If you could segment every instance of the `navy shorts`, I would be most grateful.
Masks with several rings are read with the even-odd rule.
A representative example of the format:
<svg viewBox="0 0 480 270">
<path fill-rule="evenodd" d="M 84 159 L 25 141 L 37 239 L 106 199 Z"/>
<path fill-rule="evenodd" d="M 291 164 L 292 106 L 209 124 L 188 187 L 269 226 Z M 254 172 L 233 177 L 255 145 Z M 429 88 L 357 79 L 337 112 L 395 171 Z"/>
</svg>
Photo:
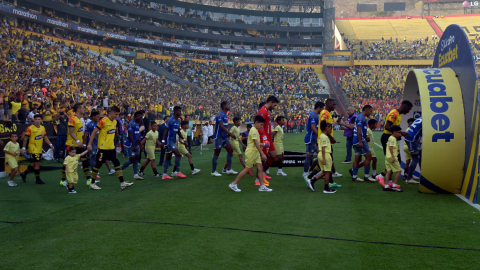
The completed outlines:
<svg viewBox="0 0 480 270">
<path fill-rule="evenodd" d="M 215 144 L 214 148 L 217 149 L 223 148 L 226 147 L 226 146 L 231 144 L 229 139 L 227 138 L 224 139 L 220 137 L 217 137 L 215 140 Z"/>
<path fill-rule="evenodd" d="M 134 152 L 132 147 L 126 147 L 127 149 L 127 154 L 129 157 L 133 157 L 141 155 L 140 154 L 140 148 L 141 147 L 137 146 L 137 150 L 138 151 Z"/>
<path fill-rule="evenodd" d="M 410 142 L 406 140 L 405 141 L 406 145 L 407 144 L 410 154 L 414 155 L 418 155 L 422 149 L 422 147 L 420 143 L 418 141 L 414 142 Z"/>
<path fill-rule="evenodd" d="M 364 138 L 362 141 L 363 145 L 363 148 L 358 145 L 360 144 L 357 144 L 353 145 L 354 153 L 355 156 L 361 155 L 365 155 L 371 152 L 370 151 L 367 141 Z"/>
<path fill-rule="evenodd" d="M 171 142 L 165 145 L 166 149 L 166 153 L 172 153 L 173 151 L 178 149 L 175 143 L 173 142 Z"/>
<path fill-rule="evenodd" d="M 306 154 L 314 155 L 319 152 L 319 150 L 317 146 L 316 148 L 316 143 L 313 141 L 308 144 L 306 144 Z"/>
</svg>

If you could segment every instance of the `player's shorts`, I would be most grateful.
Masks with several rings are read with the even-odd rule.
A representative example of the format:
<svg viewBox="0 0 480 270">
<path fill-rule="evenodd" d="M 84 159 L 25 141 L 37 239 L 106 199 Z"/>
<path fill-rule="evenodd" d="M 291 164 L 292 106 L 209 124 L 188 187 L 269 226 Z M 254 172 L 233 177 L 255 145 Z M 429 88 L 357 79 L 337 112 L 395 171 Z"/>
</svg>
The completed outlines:
<svg viewBox="0 0 480 270">
<path fill-rule="evenodd" d="M 178 147 L 178 149 L 181 155 L 184 156 L 187 154 L 189 154 L 188 149 L 187 151 L 186 147 Z"/>
<path fill-rule="evenodd" d="M 70 172 L 72 173 L 68 173 L 66 176 L 68 183 L 71 183 L 76 184 L 78 181 L 78 173 L 76 172 Z"/>
<path fill-rule="evenodd" d="M 138 145 L 137 147 L 137 151 L 134 152 L 133 149 L 133 147 L 126 147 L 127 149 L 127 155 L 130 157 L 140 156 L 140 151 L 141 149 Z"/>
<path fill-rule="evenodd" d="M 167 144 L 166 145 L 166 153 L 172 153 L 173 151 L 178 149 L 175 143 L 171 142 Z"/>
<path fill-rule="evenodd" d="M 284 152 L 283 143 L 274 143 L 275 149 L 277 155 L 282 155 Z"/>
<path fill-rule="evenodd" d="M 155 148 L 145 148 L 145 150 L 147 154 L 147 158 L 151 160 L 155 160 Z"/>
<path fill-rule="evenodd" d="M 95 156 L 96 155 L 98 151 L 97 152 L 98 147 L 97 149 L 97 144 L 92 144 L 92 150 L 88 152 L 90 153 L 87 153 L 91 156 Z"/>
<path fill-rule="evenodd" d="M 214 148 L 216 149 L 220 149 L 226 147 L 227 145 L 231 145 L 231 143 L 229 139 L 227 138 L 223 139 L 225 138 L 217 137 L 215 140 L 215 144 Z"/>
<path fill-rule="evenodd" d="M 235 155 L 242 155 L 242 154 L 239 143 L 232 143 L 234 144 L 230 144 L 232 145 L 233 153 Z"/>
<path fill-rule="evenodd" d="M 409 151 L 408 145 L 406 144 L 406 140 L 404 144 L 404 148 L 403 151 L 404 149 L 405 159 L 408 160 L 412 160 L 412 156 L 410 152 Z"/>
<path fill-rule="evenodd" d="M 41 160 L 41 155 L 43 154 L 39 153 L 32 153 L 34 154 L 30 154 L 30 160 L 33 162 L 40 162 Z"/>
<path fill-rule="evenodd" d="M 12 158 L 8 158 L 7 161 L 7 162 L 11 169 L 14 169 L 18 167 L 18 163 L 17 158 L 11 157 Z"/>
<path fill-rule="evenodd" d="M 376 154 L 374 149 L 373 146 L 374 145 L 369 145 L 369 147 L 372 158 L 376 158 Z"/>
<path fill-rule="evenodd" d="M 260 154 L 257 150 L 249 150 L 247 149 L 245 153 L 245 159 L 246 168 L 250 168 L 254 166 L 256 166 L 256 164 L 262 164 Z"/>
<path fill-rule="evenodd" d="M 106 150 L 104 149 L 98 149 L 97 151 L 96 158 L 96 162 L 104 162 L 107 160 L 114 161 L 112 160 L 117 160 L 117 154 L 115 149 Z"/>
<path fill-rule="evenodd" d="M 306 144 L 306 154 L 314 155 L 319 152 L 319 150 L 317 146 L 316 147 L 316 142 L 312 140 L 312 142 L 308 144 Z"/>
<path fill-rule="evenodd" d="M 67 147 L 74 147 L 76 150 L 76 154 L 78 154 L 83 153 L 86 149 L 87 151 L 87 148 L 83 148 L 71 146 L 66 145 L 65 148 L 65 156 L 69 156 L 68 155 Z M 85 155 L 80 158 L 83 159 L 85 158 L 88 159 L 90 158 L 91 151 L 90 151 Z M 95 147 L 96 149 L 96 146 Z M 92 149 L 93 151 L 93 148 Z"/>
<path fill-rule="evenodd" d="M 400 164 L 398 160 L 397 160 L 393 163 L 392 164 L 391 159 L 389 159 L 385 158 L 385 161 L 386 171 L 391 171 L 396 172 L 401 171 Z"/>
<path fill-rule="evenodd" d="M 362 156 L 367 154 L 370 153 L 370 149 L 366 140 L 362 140 L 363 146 L 364 147 L 360 147 L 359 144 L 357 144 L 353 145 L 354 153 L 355 156 L 359 156 L 360 155 Z"/>
<path fill-rule="evenodd" d="M 322 159 L 322 153 L 319 153 L 318 156 L 318 161 L 321 171 L 326 172 L 330 172 L 332 171 L 333 161 L 330 155 L 329 156 L 327 152 L 325 156 L 326 162 L 325 166 L 324 164 L 323 166 Z"/>
<path fill-rule="evenodd" d="M 408 151 L 409 149 L 410 154 L 414 155 L 418 155 L 422 149 L 422 145 L 418 142 L 410 142 L 405 140 L 406 145 L 408 146 Z"/>
</svg>

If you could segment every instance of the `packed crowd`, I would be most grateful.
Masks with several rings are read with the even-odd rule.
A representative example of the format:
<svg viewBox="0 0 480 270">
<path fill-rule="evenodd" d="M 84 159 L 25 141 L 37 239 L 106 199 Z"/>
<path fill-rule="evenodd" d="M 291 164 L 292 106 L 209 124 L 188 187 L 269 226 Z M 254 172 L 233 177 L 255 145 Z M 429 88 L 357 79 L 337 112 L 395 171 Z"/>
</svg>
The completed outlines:
<svg viewBox="0 0 480 270">
<path fill-rule="evenodd" d="M 391 38 L 386 40 L 382 38 L 382 41 L 373 41 L 351 40 L 345 39 L 346 44 L 350 51 L 351 49 L 356 60 L 412 60 L 431 59 L 434 57 L 438 42 L 438 38 L 434 36 L 432 37 L 427 37 L 420 39 L 416 39 L 412 41 L 407 41 L 406 37 L 402 40 L 395 39 Z"/>
<path fill-rule="evenodd" d="M 196 79 L 203 88 L 181 86 L 160 77 L 156 77 L 135 66 L 117 61 L 115 56 L 88 50 L 78 46 L 56 43 L 49 39 L 4 24 L 0 29 L 0 48 L 2 55 L 0 59 L 0 68 L 4 71 L 0 76 L 0 98 L 3 102 L 0 108 L 6 119 L 22 122 L 28 122 L 28 115 L 36 108 L 38 112 L 48 116 L 44 121 L 52 121 L 60 111 L 69 112 L 74 103 L 78 101 L 85 105 L 87 112 L 98 111 L 104 115 L 108 106 L 116 105 L 127 115 L 141 109 L 145 110 L 150 119 L 159 119 L 164 115 L 170 115 L 174 106 L 181 105 L 185 114 L 192 115 L 194 120 L 209 120 L 215 115 L 220 101 L 229 100 L 232 105 L 231 115 L 241 117 L 243 121 L 250 121 L 254 111 L 258 110 L 258 103 L 272 92 L 277 92 L 281 102 L 279 114 L 293 117 L 304 114 L 310 110 L 308 106 L 315 98 L 306 96 L 307 89 L 304 85 L 312 76 L 311 71 L 304 71 L 303 75 L 288 68 L 276 68 L 270 67 L 260 70 L 250 66 L 229 68 L 222 64 L 206 67 L 202 72 L 209 76 L 208 80 L 199 75 L 190 77 L 191 81 Z M 247 73 L 263 74 L 263 79 L 267 82 L 262 88 L 253 86 L 248 88 L 239 87 L 246 84 L 246 80 L 240 76 Z M 174 64 L 175 70 L 170 69 L 173 73 L 180 74 L 187 71 L 184 62 L 182 69 L 179 59 L 162 63 Z M 230 88 L 223 85 L 214 88 L 221 77 L 226 83 L 235 73 L 238 79 L 229 81 L 238 87 Z M 297 92 L 289 91 L 287 85 L 291 85 Z"/>
<path fill-rule="evenodd" d="M 402 96 L 404 84 L 409 68 L 402 66 L 364 66 L 351 69 L 339 79 L 339 84 L 342 89 L 350 99 L 354 108 L 360 111 L 363 106 L 368 105 L 373 105 L 373 115 L 378 115 L 380 120 L 384 116 L 391 110 L 399 106 Z"/>
</svg>

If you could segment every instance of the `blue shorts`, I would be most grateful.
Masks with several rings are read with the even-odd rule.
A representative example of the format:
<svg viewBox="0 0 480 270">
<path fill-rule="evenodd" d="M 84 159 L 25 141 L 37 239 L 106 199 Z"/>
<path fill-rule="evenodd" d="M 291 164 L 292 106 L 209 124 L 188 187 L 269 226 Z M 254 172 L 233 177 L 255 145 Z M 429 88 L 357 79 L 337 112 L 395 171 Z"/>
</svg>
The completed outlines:
<svg viewBox="0 0 480 270">
<path fill-rule="evenodd" d="M 319 152 L 318 147 L 316 147 L 316 143 L 313 141 L 308 144 L 306 144 L 306 154 L 314 155 Z"/>
<path fill-rule="evenodd" d="M 215 140 L 215 144 L 214 148 L 217 149 L 223 148 L 226 147 L 226 146 L 231 144 L 229 139 L 227 138 L 224 139 L 220 137 L 217 137 Z"/>
<path fill-rule="evenodd" d="M 410 154 L 414 155 L 418 155 L 422 149 L 422 147 L 420 143 L 418 141 L 414 142 L 410 142 L 406 140 L 405 141 L 406 145 L 407 144 Z"/>
<path fill-rule="evenodd" d="M 175 143 L 173 142 L 169 142 L 169 143 L 165 145 L 166 149 L 166 153 L 172 153 L 173 151 L 178 149 Z"/>
<path fill-rule="evenodd" d="M 96 143 L 94 146 L 92 143 L 92 150 L 89 152 L 90 156 L 95 156 L 97 153 L 97 147 Z"/>
<path fill-rule="evenodd" d="M 363 146 L 363 148 L 362 148 L 357 144 L 353 145 L 354 153 L 355 156 L 364 155 L 365 155 L 371 152 L 370 151 L 367 141 L 364 139 L 362 140 Z"/>
<path fill-rule="evenodd" d="M 127 154 L 129 157 L 133 157 L 141 155 L 140 154 L 140 148 L 141 147 L 137 146 L 137 151 L 135 152 L 133 152 L 133 148 L 131 147 L 126 147 L 127 149 Z"/>
</svg>

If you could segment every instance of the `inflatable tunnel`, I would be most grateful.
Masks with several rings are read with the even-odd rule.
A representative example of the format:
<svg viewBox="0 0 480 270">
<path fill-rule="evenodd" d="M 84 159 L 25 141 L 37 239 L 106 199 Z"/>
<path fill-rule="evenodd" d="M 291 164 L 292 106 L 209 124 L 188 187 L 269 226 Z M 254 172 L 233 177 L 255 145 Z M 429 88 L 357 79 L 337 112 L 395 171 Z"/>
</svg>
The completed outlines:
<svg viewBox="0 0 480 270">
<path fill-rule="evenodd" d="M 478 164 L 479 154 L 479 99 L 475 59 L 470 43 L 463 29 L 458 25 L 450 25 L 445 31 L 439 41 L 432 68 L 411 70 L 407 76 L 404 91 L 403 100 L 408 100 L 412 102 L 413 106 L 412 110 L 402 118 L 401 126 L 406 128 L 408 119 L 422 116 L 423 124 L 422 158 L 421 165 L 416 168 L 415 174 L 420 177 L 419 193 L 448 193 L 461 194 L 473 203 L 477 203 L 478 182 L 479 170 Z M 402 139 L 400 147 L 402 150 L 404 141 Z M 404 152 L 400 151 L 404 161 Z"/>
</svg>

